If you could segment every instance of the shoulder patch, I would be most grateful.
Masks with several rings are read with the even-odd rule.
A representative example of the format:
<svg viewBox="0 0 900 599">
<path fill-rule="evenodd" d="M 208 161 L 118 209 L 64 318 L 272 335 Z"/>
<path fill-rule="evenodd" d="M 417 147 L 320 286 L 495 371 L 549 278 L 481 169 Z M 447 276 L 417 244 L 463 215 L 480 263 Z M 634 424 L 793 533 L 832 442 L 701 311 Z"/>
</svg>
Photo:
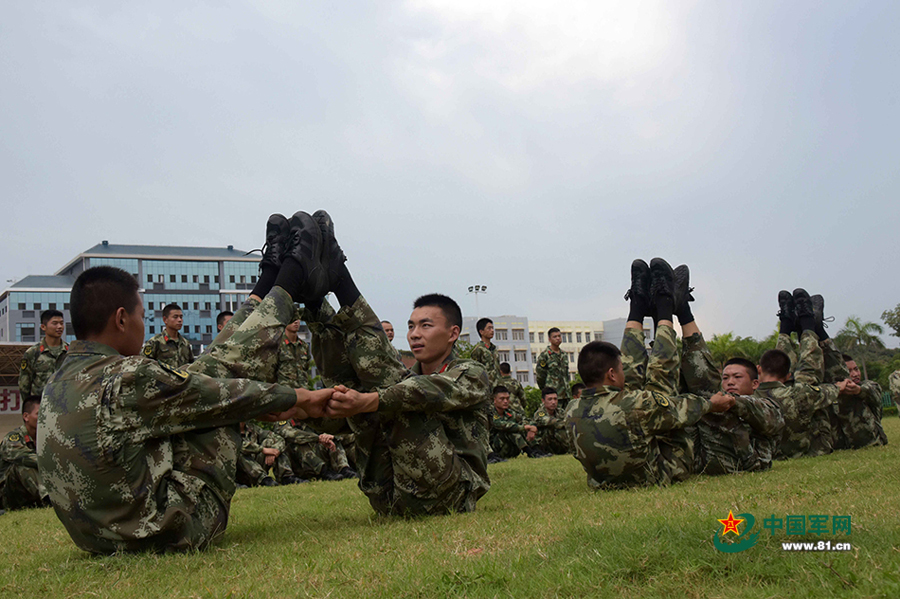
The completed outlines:
<svg viewBox="0 0 900 599">
<path fill-rule="evenodd" d="M 167 365 L 159 361 L 159 366 L 164 370 L 183 380 L 187 380 L 189 373 L 179 368 L 174 368 Z"/>
<path fill-rule="evenodd" d="M 656 391 L 651 391 L 652 394 L 657 404 L 662 407 L 669 407 L 669 401 L 667 397 Z"/>
<path fill-rule="evenodd" d="M 541 359 L 539 361 L 539 365 L 543 367 L 546 367 L 547 365 L 547 361 L 546 357 L 541 357 Z"/>
<path fill-rule="evenodd" d="M 151 356 L 152 352 L 152 348 L 148 341 L 148 344 L 145 345 L 143 349 L 143 354 L 148 357 Z"/>
<path fill-rule="evenodd" d="M 6 438 L 11 442 L 18 442 L 22 439 L 19 433 L 13 432 Z"/>
<path fill-rule="evenodd" d="M 27 368 L 27 360 L 25 359 L 23 359 L 21 364 L 21 368 L 22 370 L 26 370 Z"/>
<path fill-rule="evenodd" d="M 276 424 L 276 425 L 281 426 L 287 425 L 288 423 L 288 421 L 284 420 L 282 421 L 278 421 Z"/>
<path fill-rule="evenodd" d="M 816 393 L 820 392 L 820 387 L 815 385 L 811 385 L 811 387 Z"/>
</svg>

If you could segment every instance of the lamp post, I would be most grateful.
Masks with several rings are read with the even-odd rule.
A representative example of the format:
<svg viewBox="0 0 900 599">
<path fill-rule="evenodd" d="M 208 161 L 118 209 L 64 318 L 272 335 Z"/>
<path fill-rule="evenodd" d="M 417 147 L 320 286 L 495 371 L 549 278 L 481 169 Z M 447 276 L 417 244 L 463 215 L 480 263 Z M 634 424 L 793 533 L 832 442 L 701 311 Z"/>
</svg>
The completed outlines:
<svg viewBox="0 0 900 599">
<path fill-rule="evenodd" d="M 478 303 L 478 295 L 482 294 L 487 292 L 487 285 L 474 285 L 468 287 L 468 294 L 475 294 L 476 312 L 476 316 L 480 316 L 480 313 Z"/>
</svg>

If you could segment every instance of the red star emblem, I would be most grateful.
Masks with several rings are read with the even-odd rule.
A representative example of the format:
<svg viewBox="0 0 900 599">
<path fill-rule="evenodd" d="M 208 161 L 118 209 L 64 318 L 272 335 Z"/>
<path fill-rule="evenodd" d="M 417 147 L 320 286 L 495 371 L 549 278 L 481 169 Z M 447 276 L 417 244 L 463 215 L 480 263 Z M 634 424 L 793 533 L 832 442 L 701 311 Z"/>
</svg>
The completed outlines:
<svg viewBox="0 0 900 599">
<path fill-rule="evenodd" d="M 745 520 L 741 518 L 735 518 L 731 510 L 730 509 L 727 519 L 718 519 L 719 522 L 724 525 L 724 529 L 721 533 L 723 536 L 729 532 L 732 532 L 738 535 L 740 534 L 738 530 L 738 525 Z"/>
</svg>

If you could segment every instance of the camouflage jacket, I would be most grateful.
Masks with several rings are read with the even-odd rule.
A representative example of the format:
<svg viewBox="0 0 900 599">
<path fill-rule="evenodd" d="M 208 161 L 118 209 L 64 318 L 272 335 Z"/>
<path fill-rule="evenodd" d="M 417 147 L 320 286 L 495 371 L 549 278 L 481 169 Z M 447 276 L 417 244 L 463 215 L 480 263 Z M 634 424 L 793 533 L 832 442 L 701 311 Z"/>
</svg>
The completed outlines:
<svg viewBox="0 0 900 599">
<path fill-rule="evenodd" d="M 887 437 L 882 427 L 881 420 L 883 410 L 882 401 L 882 390 L 879 384 L 873 381 L 864 381 L 861 386 L 861 391 L 859 395 L 840 394 L 835 407 L 838 423 L 836 434 L 835 449 L 860 448 L 875 445 L 887 445 Z"/>
<path fill-rule="evenodd" d="M 555 352 L 549 347 L 539 355 L 535 369 L 537 386 L 541 390 L 547 386 L 555 389 L 561 404 L 565 404 L 565 400 L 571 398 L 571 391 L 569 385 L 569 366 L 567 354 L 563 351 Z"/>
<path fill-rule="evenodd" d="M 255 456 L 261 452 L 263 448 L 273 448 L 278 449 L 282 453 L 285 449 L 285 441 L 281 436 L 274 432 L 261 427 L 251 422 L 245 422 L 241 431 L 242 445 L 241 452 L 250 456 Z"/>
<path fill-rule="evenodd" d="M 285 335 L 282 345 L 279 349 L 277 369 L 277 383 L 294 388 L 309 388 L 309 371 L 310 357 L 308 345 L 298 337 L 297 341 L 291 343 Z"/>
<path fill-rule="evenodd" d="M 900 370 L 896 370 L 889 375 L 889 390 L 893 400 L 896 404 L 900 405 Z"/>
<path fill-rule="evenodd" d="M 22 425 L 7 434 L 0 444 L 0 487 L 4 483 L 7 471 L 11 465 L 17 465 L 37 469 L 38 467 L 35 440 L 28 433 L 26 427 Z"/>
<path fill-rule="evenodd" d="M 524 409 L 526 405 L 526 399 L 524 389 L 518 381 L 510 376 L 502 376 L 498 384 L 504 386 L 509 390 L 510 396 L 510 408 L 514 411 L 524 414 Z"/>
<path fill-rule="evenodd" d="M 491 424 L 491 433 L 498 432 L 508 432 L 525 434 L 524 424 L 518 416 L 511 411 L 507 411 L 500 413 L 493 409 Z"/>
<path fill-rule="evenodd" d="M 822 383 L 824 375 L 824 356 L 816 334 L 810 330 L 801 333 L 799 359 L 794 362 L 793 349 L 789 346 L 790 340 L 786 335 L 780 335 L 776 346 L 790 355 L 795 366 L 793 380 L 785 384 L 773 381 L 761 383 L 754 394 L 758 397 L 767 397 L 775 401 L 782 410 L 785 426 L 776 456 L 780 459 L 788 459 L 803 456 L 815 456 L 830 453 L 833 449 L 833 431 L 830 417 L 839 392 L 835 385 Z"/>
<path fill-rule="evenodd" d="M 532 422 L 539 430 L 544 428 L 559 429 L 565 429 L 565 416 L 559 408 L 551 415 L 543 405 L 537 409 L 532 418 Z"/>
<path fill-rule="evenodd" d="M 53 347 L 49 346 L 45 337 L 41 342 L 29 348 L 26 352 L 22 361 L 18 381 L 20 396 L 23 401 L 33 395 L 40 396 L 51 375 L 57 370 L 67 354 L 69 344 L 62 342 L 60 346 Z"/>
<path fill-rule="evenodd" d="M 319 433 L 314 430 L 304 421 L 299 421 L 292 420 L 288 421 L 280 421 L 275 424 L 274 430 L 278 435 L 284 439 L 285 443 L 301 445 L 318 443 L 319 439 Z"/>
<path fill-rule="evenodd" d="M 171 368 L 180 368 L 193 362 L 194 358 L 190 343 L 184 336 L 179 334 L 177 338 L 170 338 L 165 331 L 164 331 L 147 340 L 143 347 L 142 352 L 143 356 L 154 360 Z"/>
<path fill-rule="evenodd" d="M 502 384 L 501 379 L 502 377 L 499 368 L 499 360 L 497 348 L 493 343 L 486 347 L 483 341 L 478 341 L 473 347 L 471 353 L 471 359 L 481 363 L 488 375 L 492 387 Z"/>
<path fill-rule="evenodd" d="M 654 391 L 640 390 L 627 391 L 611 386 L 584 389 L 580 399 L 573 400 L 567 409 L 567 426 L 575 446 L 576 457 L 582 464 L 588 476 L 589 485 L 593 487 L 619 487 L 639 485 L 667 484 L 671 482 L 665 470 L 658 465 L 661 458 L 660 442 L 670 435 L 687 435 L 682 429 L 695 423 L 710 410 L 710 402 L 700 396 L 689 394 L 668 397 Z"/>
<path fill-rule="evenodd" d="M 204 479 L 189 472 L 194 457 L 180 435 L 193 430 L 227 426 L 261 414 L 286 410 L 296 404 L 296 391 L 286 387 L 243 379 L 220 379 L 171 368 L 140 356 L 123 356 L 110 347 L 97 342 L 75 341 L 70 346 L 68 357 L 46 387 L 38 418 L 38 467 L 58 516 L 77 545 L 88 552 L 108 552 L 168 544 L 173 530 L 181 528 L 187 506 L 201 504 L 204 490 L 222 491 L 208 487 Z"/>
<path fill-rule="evenodd" d="M 730 474 L 741 471 L 758 471 L 770 468 L 777 447 L 784 429 L 784 420 L 778 405 L 770 398 L 751 396 L 736 396 L 734 406 L 726 412 L 706 414 L 697 424 L 696 471 L 712 475 Z"/>
<path fill-rule="evenodd" d="M 487 492 L 491 484 L 487 472 L 487 456 L 489 440 L 488 427 L 488 405 L 491 400 L 490 379 L 481 364 L 472 360 L 460 359 L 453 350 L 439 371 L 429 375 L 422 375 L 421 364 L 417 362 L 401 382 L 378 390 L 379 398 L 378 414 L 400 415 L 404 412 L 426 412 L 443 425 L 443 432 L 460 460 L 465 461 L 470 468 L 474 479 L 471 484 L 473 493 Z M 423 448 L 427 448 L 427 439 L 423 439 Z M 423 460 L 427 460 L 427 455 L 423 455 Z"/>
</svg>

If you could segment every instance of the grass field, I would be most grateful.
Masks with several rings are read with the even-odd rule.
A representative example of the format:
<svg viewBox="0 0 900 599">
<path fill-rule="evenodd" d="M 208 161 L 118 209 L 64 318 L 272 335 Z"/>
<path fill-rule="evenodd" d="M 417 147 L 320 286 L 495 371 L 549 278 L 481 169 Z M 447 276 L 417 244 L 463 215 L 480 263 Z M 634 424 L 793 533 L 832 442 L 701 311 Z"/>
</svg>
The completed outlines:
<svg viewBox="0 0 900 599">
<path fill-rule="evenodd" d="M 698 477 L 674 487 L 595 493 L 588 490 L 580 465 L 569 456 L 535 460 L 521 458 L 489 467 L 493 485 L 474 514 L 411 520 L 376 517 L 353 482 L 315 483 L 291 487 L 241 490 L 234 499 L 230 525 L 224 537 L 208 551 L 193 554 L 92 557 L 76 549 L 51 509 L 9 513 L 0 518 L 0 597 L 444 597 L 758 597 L 900 597 L 900 418 L 884 421 L 892 445 L 776 464 L 770 472 L 724 477 Z M 762 528 L 763 519 L 773 515 L 851 516 L 851 534 L 829 533 L 796 537 Z M 753 514 L 760 534 L 756 545 L 740 553 L 722 553 L 712 543 L 729 511 Z M 785 552 L 780 543 L 800 539 L 851 542 L 850 552 Z"/>
</svg>

